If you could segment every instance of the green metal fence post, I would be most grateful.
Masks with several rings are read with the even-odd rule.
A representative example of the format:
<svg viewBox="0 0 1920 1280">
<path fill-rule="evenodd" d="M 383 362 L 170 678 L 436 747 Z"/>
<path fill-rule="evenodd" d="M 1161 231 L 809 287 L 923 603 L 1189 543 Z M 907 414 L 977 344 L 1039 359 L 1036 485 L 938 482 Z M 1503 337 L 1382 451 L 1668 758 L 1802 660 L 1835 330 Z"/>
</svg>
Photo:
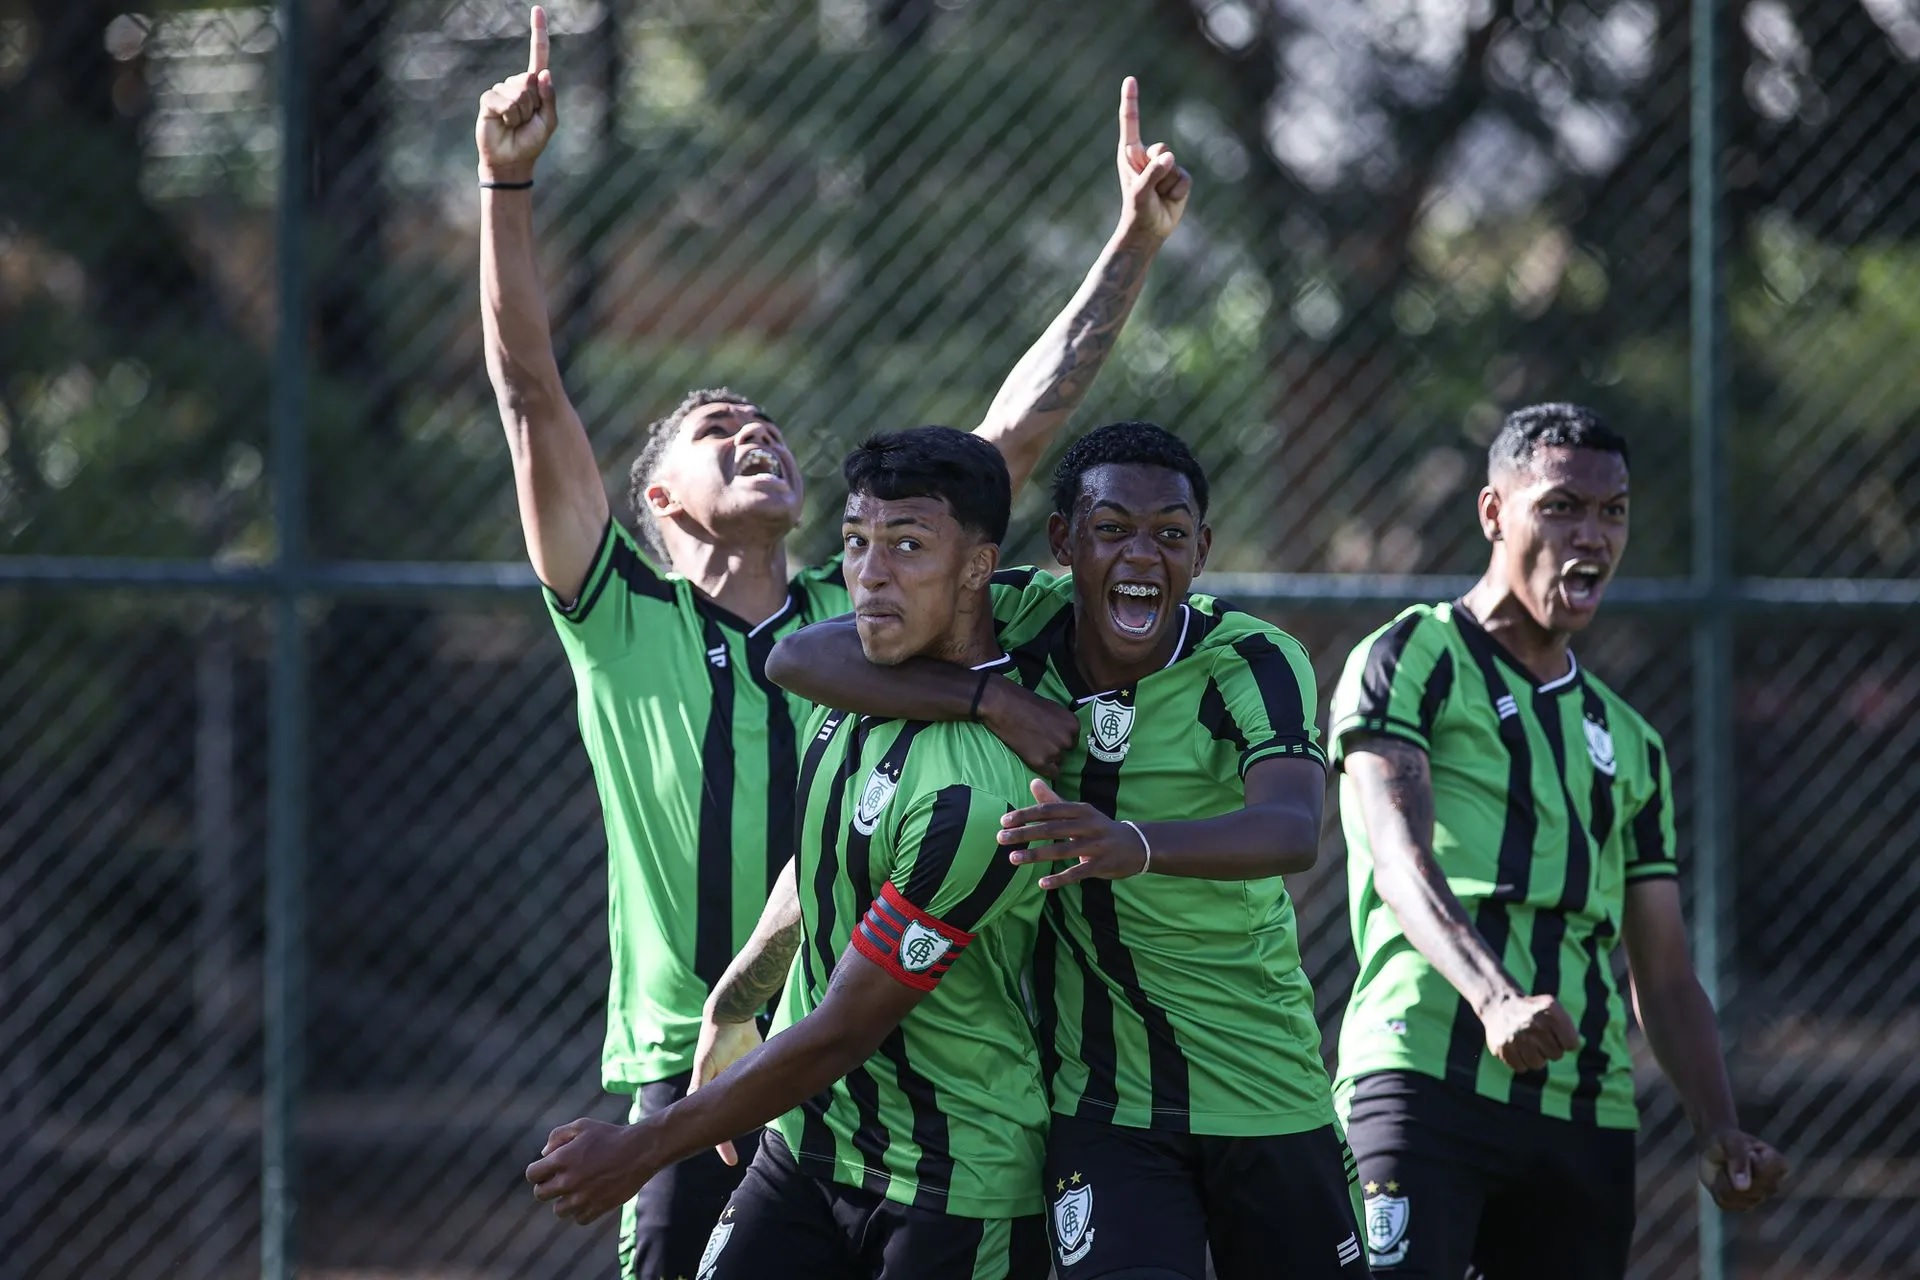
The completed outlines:
<svg viewBox="0 0 1920 1280">
<path fill-rule="evenodd" d="M 274 646 L 270 680 L 268 861 L 265 873 L 265 1046 L 262 1145 L 262 1280 L 291 1280 L 295 1270 L 299 1156 L 296 1132 L 304 1036 L 306 776 L 307 768 L 307 677 L 301 594 L 305 576 L 306 209 L 308 148 L 304 0 L 278 0 L 281 158 L 278 192 L 276 260 L 278 324 L 270 414 L 270 448 L 278 557 L 274 569 Z"/>
<path fill-rule="evenodd" d="M 1691 209 L 1692 557 L 1694 582 L 1704 601 L 1693 627 L 1695 798 L 1692 838 L 1694 849 L 1694 955 L 1701 982 L 1725 1022 L 1730 985 L 1724 968 L 1733 944 L 1729 918 L 1733 811 L 1731 754 L 1734 730 L 1731 703 L 1732 634 L 1728 591 L 1731 575 L 1726 393 L 1728 386 L 1724 251 L 1727 237 L 1721 193 L 1722 125 L 1720 30 L 1723 11 L 1720 0 L 1696 0 L 1692 7 L 1691 94 Z M 1700 1273 L 1704 1280 L 1724 1280 L 1729 1247 L 1723 1218 L 1704 1188 L 1698 1192 Z"/>
</svg>

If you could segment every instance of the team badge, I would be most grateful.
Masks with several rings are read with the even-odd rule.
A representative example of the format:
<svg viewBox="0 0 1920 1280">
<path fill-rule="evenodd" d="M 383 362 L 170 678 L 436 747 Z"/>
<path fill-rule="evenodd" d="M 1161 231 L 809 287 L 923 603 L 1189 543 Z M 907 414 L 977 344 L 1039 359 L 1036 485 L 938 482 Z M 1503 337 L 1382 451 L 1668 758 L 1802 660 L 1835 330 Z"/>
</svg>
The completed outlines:
<svg viewBox="0 0 1920 1280">
<path fill-rule="evenodd" d="M 901 967 L 910 972 L 918 973 L 927 971 L 944 956 L 950 945 L 949 940 L 937 930 L 915 920 L 910 920 L 902 934 L 898 953 Z"/>
<path fill-rule="evenodd" d="M 1094 757 L 1105 762 L 1114 763 L 1123 760 L 1130 747 L 1129 736 L 1135 717 L 1135 708 L 1130 700 L 1123 700 L 1123 695 L 1102 695 L 1093 702 L 1087 744 L 1090 752 Z"/>
<path fill-rule="evenodd" d="M 1369 1192 L 1364 1203 L 1366 1233 L 1371 1265 L 1376 1268 L 1396 1265 L 1405 1259 L 1408 1249 L 1407 1232 L 1410 1216 L 1409 1199 L 1405 1196 L 1377 1193 L 1378 1184 L 1369 1183 Z M 1398 1183 L 1389 1183 L 1396 1191 Z"/>
<path fill-rule="evenodd" d="M 730 1222 L 722 1222 L 715 1227 L 709 1238 L 698 1265 L 697 1280 L 711 1280 L 718 1258 L 728 1241 L 734 1228 L 734 1224 Z"/>
<path fill-rule="evenodd" d="M 1616 771 L 1615 746 L 1607 726 L 1588 718 L 1583 723 L 1587 747 L 1593 766 L 1600 772 L 1611 777 Z"/>
<path fill-rule="evenodd" d="M 1062 1266 L 1071 1266 L 1085 1257 L 1092 1247 L 1094 1232 L 1090 1225 L 1092 1194 L 1091 1183 L 1084 1183 L 1062 1194 L 1052 1208 L 1057 1246 Z"/>
<path fill-rule="evenodd" d="M 883 765 L 875 768 L 868 778 L 861 792 L 853 821 L 853 827 L 861 835 L 872 835 L 898 784 L 898 778 Z"/>
</svg>

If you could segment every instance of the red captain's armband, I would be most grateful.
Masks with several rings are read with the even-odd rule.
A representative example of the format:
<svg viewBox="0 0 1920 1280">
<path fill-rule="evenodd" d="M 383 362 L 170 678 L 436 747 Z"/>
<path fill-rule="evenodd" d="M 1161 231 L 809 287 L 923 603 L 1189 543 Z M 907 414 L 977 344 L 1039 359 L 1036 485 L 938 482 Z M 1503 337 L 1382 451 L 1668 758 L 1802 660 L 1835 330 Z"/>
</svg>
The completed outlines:
<svg viewBox="0 0 1920 1280">
<path fill-rule="evenodd" d="M 857 951 L 904 985 L 930 993 L 975 936 L 944 923 L 912 904 L 889 881 L 877 896 L 853 933 L 852 942 Z"/>
</svg>

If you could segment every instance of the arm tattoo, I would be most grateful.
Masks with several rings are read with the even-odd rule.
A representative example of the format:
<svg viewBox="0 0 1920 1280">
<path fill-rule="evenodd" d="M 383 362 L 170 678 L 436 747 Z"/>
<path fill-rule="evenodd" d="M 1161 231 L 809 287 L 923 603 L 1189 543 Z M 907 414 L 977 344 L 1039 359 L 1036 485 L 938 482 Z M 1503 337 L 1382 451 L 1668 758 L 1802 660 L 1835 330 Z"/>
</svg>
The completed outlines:
<svg viewBox="0 0 1920 1280">
<path fill-rule="evenodd" d="M 1128 318 L 1150 262 L 1139 250 L 1121 247 L 1102 270 L 1091 296 L 1068 320 L 1064 346 L 1048 382 L 1032 405 L 1035 412 L 1071 411 L 1087 393 Z"/>
<path fill-rule="evenodd" d="M 763 935 L 758 934 L 734 960 L 715 988 L 711 1006 L 717 1020 L 725 1022 L 744 1022 L 757 1015 L 784 985 L 792 960 L 802 941 L 802 926 L 797 920 Z"/>
</svg>

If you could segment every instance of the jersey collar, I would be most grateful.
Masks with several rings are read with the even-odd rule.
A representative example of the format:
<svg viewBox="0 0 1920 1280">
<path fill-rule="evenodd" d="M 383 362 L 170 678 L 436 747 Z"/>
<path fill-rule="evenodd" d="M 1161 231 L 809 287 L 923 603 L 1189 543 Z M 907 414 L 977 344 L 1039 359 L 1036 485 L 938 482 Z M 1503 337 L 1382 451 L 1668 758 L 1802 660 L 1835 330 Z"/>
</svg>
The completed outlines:
<svg viewBox="0 0 1920 1280">
<path fill-rule="evenodd" d="M 1581 684 L 1581 669 L 1573 650 L 1568 649 L 1569 670 L 1563 675 L 1545 683 L 1538 683 L 1534 673 L 1529 669 L 1484 627 L 1461 598 L 1452 601 L 1452 613 L 1463 627 L 1471 627 L 1499 659 L 1520 674 L 1537 693 L 1551 695 L 1565 692 Z"/>
</svg>

